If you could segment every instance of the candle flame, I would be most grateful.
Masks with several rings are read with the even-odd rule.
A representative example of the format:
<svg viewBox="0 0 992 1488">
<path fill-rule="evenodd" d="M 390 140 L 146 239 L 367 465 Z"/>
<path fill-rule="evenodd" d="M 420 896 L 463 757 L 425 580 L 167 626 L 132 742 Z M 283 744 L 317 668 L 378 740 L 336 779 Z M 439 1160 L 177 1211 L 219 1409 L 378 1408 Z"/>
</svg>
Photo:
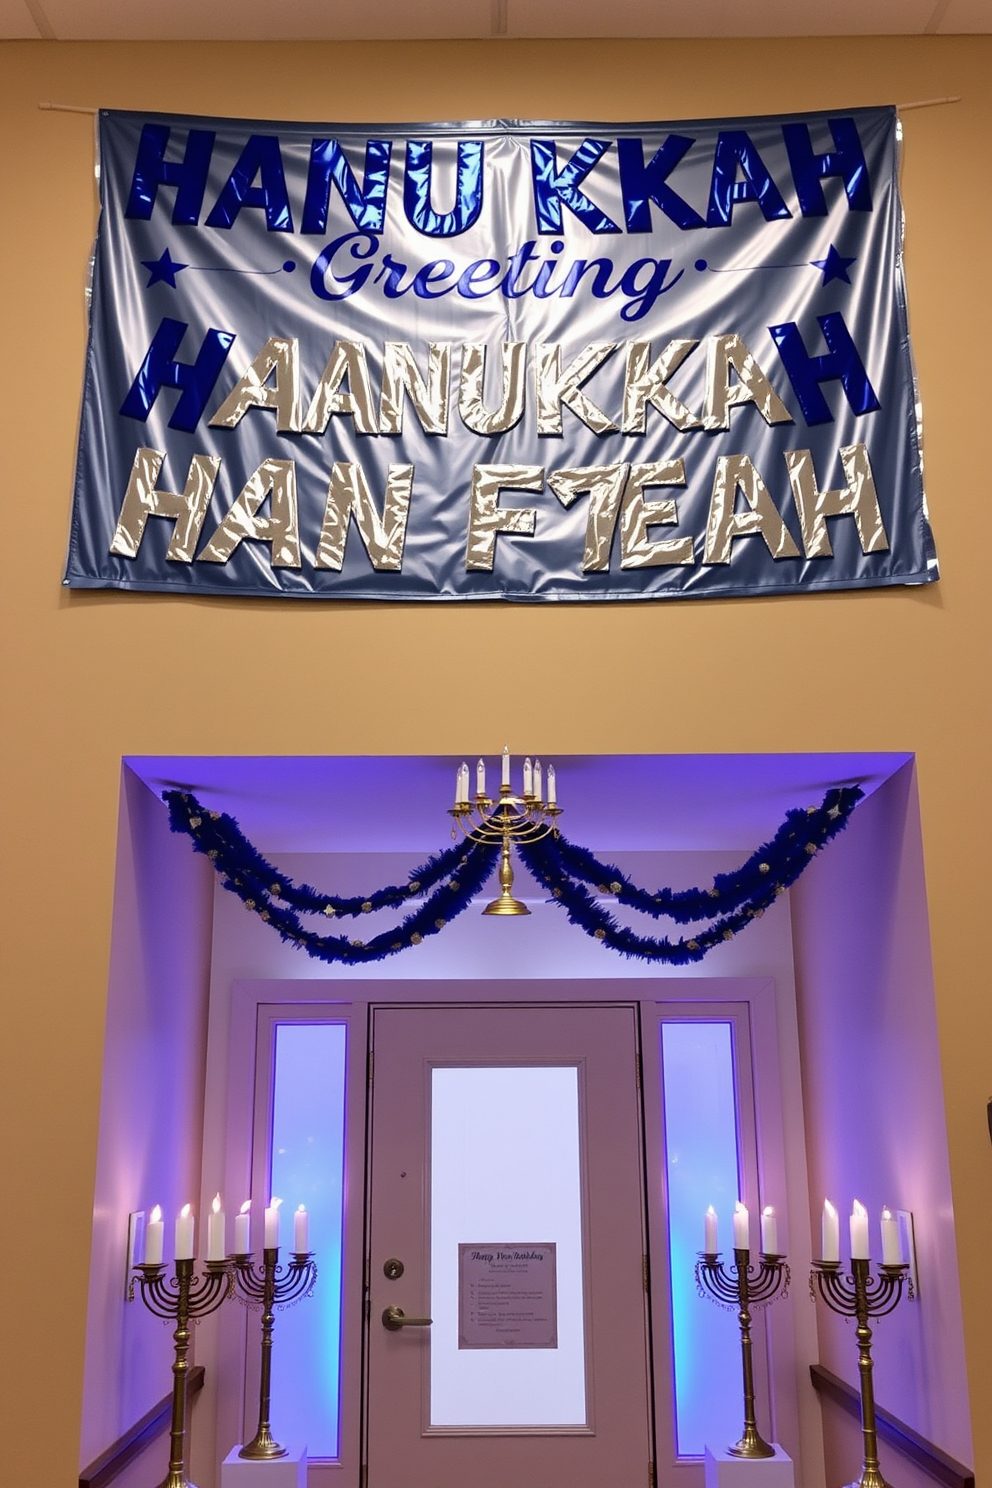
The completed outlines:
<svg viewBox="0 0 992 1488">
<path fill-rule="evenodd" d="M 304 1204 L 302 1203 L 298 1206 L 297 1213 L 304 1213 L 306 1212 Z"/>
<path fill-rule="evenodd" d="M 218 1215 L 221 1211 L 221 1197 L 218 1191 L 212 1202 L 212 1212 Z"/>
<path fill-rule="evenodd" d="M 774 1209 L 772 1206 L 768 1206 L 763 1209 L 762 1213 L 764 1217 L 774 1217 Z"/>
<path fill-rule="evenodd" d="M 829 1199 L 824 1200 L 824 1211 L 834 1218 L 836 1218 L 838 1213 L 837 1209 Z"/>
<path fill-rule="evenodd" d="M 191 1211 L 191 1204 L 185 1204 L 180 1212 L 180 1216 L 185 1219 L 190 1217 Z"/>
<path fill-rule="evenodd" d="M 716 1212 L 714 1207 L 711 1203 L 706 1212 L 707 1215 L 716 1218 Z"/>
<path fill-rule="evenodd" d="M 247 1199 L 241 1206 L 239 1212 L 243 1215 L 250 1212 L 251 1204 L 251 1200 Z"/>
<path fill-rule="evenodd" d="M 273 1196 L 270 1200 L 270 1208 L 278 1208 L 282 1202 L 281 1198 L 275 1197 Z"/>
<path fill-rule="evenodd" d="M 891 1220 L 893 1217 L 891 1211 L 887 1208 L 883 1208 L 881 1218 L 886 1221 Z"/>
<path fill-rule="evenodd" d="M 151 1211 L 150 1220 L 151 1223 L 160 1223 L 162 1220 L 162 1211 L 161 1206 L 156 1204 Z"/>
<path fill-rule="evenodd" d="M 746 1207 L 742 1201 L 738 1200 L 735 1204 L 735 1214 L 747 1213 Z"/>
<path fill-rule="evenodd" d="M 867 1218 L 867 1208 L 858 1200 L 854 1198 L 852 1213 L 860 1218 Z"/>
</svg>

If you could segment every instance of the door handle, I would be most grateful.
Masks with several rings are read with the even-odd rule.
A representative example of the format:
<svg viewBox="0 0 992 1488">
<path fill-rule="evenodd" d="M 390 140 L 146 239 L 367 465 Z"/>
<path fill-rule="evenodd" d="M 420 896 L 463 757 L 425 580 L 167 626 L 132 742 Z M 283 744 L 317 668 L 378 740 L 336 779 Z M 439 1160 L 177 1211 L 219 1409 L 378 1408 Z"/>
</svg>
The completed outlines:
<svg viewBox="0 0 992 1488">
<path fill-rule="evenodd" d="M 388 1331 L 397 1331 L 405 1327 L 428 1327 L 432 1325 L 432 1319 L 428 1317 L 407 1317 L 401 1308 L 397 1306 L 389 1306 L 382 1312 L 382 1324 Z"/>
</svg>

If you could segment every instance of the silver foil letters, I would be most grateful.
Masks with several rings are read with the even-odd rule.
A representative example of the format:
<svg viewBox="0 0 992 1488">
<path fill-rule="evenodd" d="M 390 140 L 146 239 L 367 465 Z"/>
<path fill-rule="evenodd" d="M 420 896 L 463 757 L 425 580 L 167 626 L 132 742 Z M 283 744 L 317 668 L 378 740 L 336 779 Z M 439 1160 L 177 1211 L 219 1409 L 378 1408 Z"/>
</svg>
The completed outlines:
<svg viewBox="0 0 992 1488">
<path fill-rule="evenodd" d="M 192 458 L 182 494 L 157 489 L 157 482 L 165 456 L 163 452 L 140 446 L 136 451 L 127 488 L 110 549 L 112 554 L 134 559 L 138 553 L 149 515 L 174 520 L 175 526 L 166 553 L 167 560 L 191 562 L 221 464 L 221 458 L 196 454 Z"/>
</svg>

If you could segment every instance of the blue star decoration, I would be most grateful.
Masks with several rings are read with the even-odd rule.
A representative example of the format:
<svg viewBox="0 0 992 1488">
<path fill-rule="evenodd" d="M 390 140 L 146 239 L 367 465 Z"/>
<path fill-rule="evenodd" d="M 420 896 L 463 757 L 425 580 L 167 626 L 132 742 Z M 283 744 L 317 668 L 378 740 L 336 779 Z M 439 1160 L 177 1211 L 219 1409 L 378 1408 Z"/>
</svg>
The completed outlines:
<svg viewBox="0 0 992 1488">
<path fill-rule="evenodd" d="M 172 260 L 167 247 L 158 260 L 141 262 L 151 272 L 145 288 L 149 288 L 161 281 L 174 289 L 176 286 L 176 275 L 190 265 Z"/>
<path fill-rule="evenodd" d="M 856 257 L 846 258 L 839 254 L 832 243 L 824 260 L 811 261 L 812 265 L 822 271 L 823 275 L 822 288 L 827 285 L 835 279 L 847 284 L 851 283 L 848 273 L 848 268 L 856 261 Z"/>
</svg>

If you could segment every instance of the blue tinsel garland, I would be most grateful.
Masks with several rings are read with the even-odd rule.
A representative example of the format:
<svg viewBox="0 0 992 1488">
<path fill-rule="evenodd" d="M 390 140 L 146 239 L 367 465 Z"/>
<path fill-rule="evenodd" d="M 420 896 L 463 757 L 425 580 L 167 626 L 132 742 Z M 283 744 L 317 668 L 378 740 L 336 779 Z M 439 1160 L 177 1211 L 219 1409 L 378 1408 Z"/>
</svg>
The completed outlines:
<svg viewBox="0 0 992 1488">
<path fill-rule="evenodd" d="M 441 931 L 446 923 L 464 911 L 494 870 L 500 849 L 466 842 L 433 856 L 412 873 L 406 885 L 383 888 L 365 898 L 328 896 L 307 885 L 298 885 L 270 864 L 245 837 L 233 816 L 205 810 L 191 793 L 173 790 L 164 793 L 173 831 L 189 834 L 196 850 L 209 857 L 225 886 L 278 932 L 283 940 L 300 946 L 312 957 L 332 962 L 357 963 L 382 959 Z M 321 935 L 302 926 L 299 912 L 329 916 L 354 916 L 405 903 L 426 894 L 423 903 L 390 931 L 381 933 L 367 942 L 338 935 Z"/>
<path fill-rule="evenodd" d="M 796 881 L 817 851 L 843 828 L 864 793 L 858 786 L 831 789 L 820 807 L 791 810 L 773 840 L 762 846 L 735 872 L 715 876 L 710 888 L 676 891 L 666 888 L 650 893 L 637 887 L 616 867 L 602 863 L 586 850 L 554 836 L 518 849 L 521 859 L 539 882 L 566 911 L 569 920 L 620 954 L 678 965 L 698 961 L 719 942 L 730 940 L 753 919 L 759 918 L 778 896 Z M 598 891 L 655 918 L 668 917 L 679 923 L 711 922 L 692 936 L 678 939 L 644 937 L 624 926 L 596 902 L 583 883 L 596 884 Z"/>
<path fill-rule="evenodd" d="M 646 891 L 631 882 L 620 870 L 554 834 L 535 844 L 517 847 L 522 861 L 571 921 L 605 945 L 625 955 L 677 965 L 700 960 L 714 945 L 731 939 L 753 919 L 758 917 L 798 878 L 818 850 L 844 827 L 863 794 L 858 786 L 830 789 L 819 807 L 791 810 L 777 833 L 733 873 L 717 875 L 708 889 Z M 499 847 L 465 842 L 433 856 L 413 872 L 405 885 L 388 886 L 363 896 L 337 897 L 297 883 L 271 865 L 248 840 L 233 817 L 204 809 L 191 793 L 174 790 L 164 793 L 172 830 L 190 835 L 196 850 L 210 857 L 224 885 L 288 941 L 320 960 L 354 963 L 382 959 L 435 934 L 466 908 L 495 869 Z M 403 904 L 426 895 L 422 903 L 395 928 L 365 941 L 307 931 L 298 915 L 353 916 Z M 709 922 L 692 936 L 673 940 L 642 936 L 622 925 L 594 899 L 586 885 L 654 918 L 666 917 L 682 924 Z"/>
</svg>

